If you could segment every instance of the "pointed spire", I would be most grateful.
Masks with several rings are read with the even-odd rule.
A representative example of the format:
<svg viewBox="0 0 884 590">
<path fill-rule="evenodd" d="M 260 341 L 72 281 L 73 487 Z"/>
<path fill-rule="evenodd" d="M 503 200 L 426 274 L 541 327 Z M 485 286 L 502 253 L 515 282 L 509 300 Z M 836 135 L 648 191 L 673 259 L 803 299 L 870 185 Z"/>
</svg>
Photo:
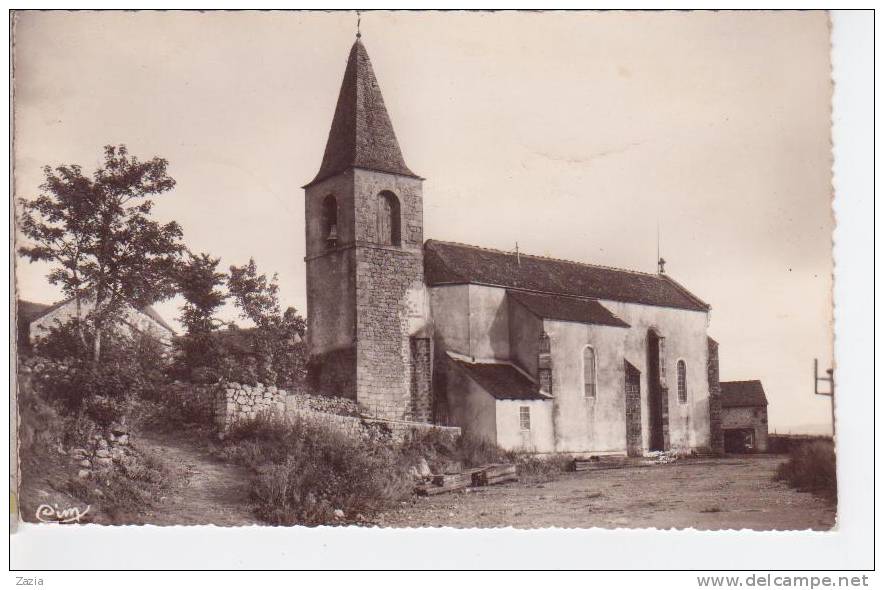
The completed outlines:
<svg viewBox="0 0 884 590">
<path fill-rule="evenodd" d="M 318 174 L 308 186 L 353 167 L 375 170 L 419 178 L 406 166 L 366 50 L 358 37 L 350 52 L 322 163 Z"/>
</svg>

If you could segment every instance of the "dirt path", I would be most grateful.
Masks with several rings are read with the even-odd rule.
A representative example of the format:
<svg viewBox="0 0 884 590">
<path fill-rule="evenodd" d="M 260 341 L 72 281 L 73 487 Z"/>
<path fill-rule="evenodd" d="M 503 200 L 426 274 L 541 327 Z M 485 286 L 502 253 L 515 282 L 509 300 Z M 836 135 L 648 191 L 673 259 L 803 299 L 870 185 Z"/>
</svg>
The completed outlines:
<svg viewBox="0 0 884 590">
<path fill-rule="evenodd" d="M 829 530 L 835 523 L 835 507 L 809 493 L 798 492 L 772 479 L 777 466 L 785 458 L 776 456 L 755 456 L 737 459 L 723 459 L 695 465 L 683 464 L 564 474 L 554 481 L 542 484 L 514 483 L 475 489 L 466 493 L 446 494 L 416 499 L 408 505 L 382 515 L 376 520 L 380 526 L 409 527 L 434 526 L 472 527 L 491 527 L 512 526 L 520 528 L 546 527 L 663 528 L 786 530 L 808 529 Z"/>
<path fill-rule="evenodd" d="M 152 510 L 147 513 L 144 519 L 147 523 L 161 525 L 211 524 L 222 526 L 238 526 L 260 524 L 252 512 L 248 499 L 248 474 L 245 469 L 222 462 L 211 455 L 207 449 L 183 436 L 148 432 L 138 434 L 136 443 L 139 448 L 157 455 L 175 469 L 180 471 L 188 483 L 175 488 Z"/>
</svg>

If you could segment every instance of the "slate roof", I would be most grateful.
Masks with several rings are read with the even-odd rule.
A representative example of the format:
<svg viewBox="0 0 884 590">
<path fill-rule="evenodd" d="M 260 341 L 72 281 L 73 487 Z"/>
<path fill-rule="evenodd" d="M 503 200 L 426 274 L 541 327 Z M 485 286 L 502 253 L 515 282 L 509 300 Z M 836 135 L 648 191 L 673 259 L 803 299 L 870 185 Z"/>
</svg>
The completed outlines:
<svg viewBox="0 0 884 590">
<path fill-rule="evenodd" d="M 443 241 L 429 240 L 425 244 L 425 278 L 429 286 L 473 283 L 550 294 L 625 302 L 698 311 L 708 311 L 711 307 L 665 274 L 652 274 L 523 254 L 517 257 L 514 253 Z"/>
<path fill-rule="evenodd" d="M 456 358 L 450 357 L 457 365 L 464 369 L 471 378 L 494 398 L 498 400 L 550 400 L 550 397 L 541 393 L 538 386 L 512 365 L 505 363 L 472 363 Z"/>
<path fill-rule="evenodd" d="M 507 290 L 507 295 L 522 305 L 540 318 L 628 328 L 629 324 L 619 318 L 597 301 L 589 299 L 582 299 L 557 295 L 547 295 Z"/>
<path fill-rule="evenodd" d="M 367 52 L 361 40 L 357 39 L 351 48 L 323 158 L 318 174 L 306 187 L 353 167 L 375 170 L 419 178 L 405 164 L 398 142 Z"/>
<path fill-rule="evenodd" d="M 767 406 L 768 402 L 761 381 L 759 380 L 749 380 L 745 381 L 741 381 L 721 382 L 721 403 L 722 407 L 746 407 Z"/>
</svg>

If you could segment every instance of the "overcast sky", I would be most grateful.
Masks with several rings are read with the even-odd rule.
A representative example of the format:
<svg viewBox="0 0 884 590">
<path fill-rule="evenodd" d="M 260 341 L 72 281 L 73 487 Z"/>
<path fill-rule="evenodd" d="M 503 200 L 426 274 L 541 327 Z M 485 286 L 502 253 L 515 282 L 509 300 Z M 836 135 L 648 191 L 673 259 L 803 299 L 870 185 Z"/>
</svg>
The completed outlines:
<svg viewBox="0 0 884 590">
<path fill-rule="evenodd" d="M 713 306 L 709 334 L 720 342 L 722 380 L 761 378 L 769 397 L 771 430 L 785 431 L 829 424 L 828 400 L 813 396 L 812 359 L 831 363 L 831 196 L 829 27 L 826 13 L 372 13 L 363 14 L 361 30 L 408 166 L 424 177 L 425 237 L 511 250 L 518 240 L 520 251 L 652 272 L 655 268 L 658 223 L 669 274 Z M 278 272 L 283 302 L 305 312 L 303 186 L 318 170 L 355 26 L 354 13 L 81 13 L 19 13 L 15 33 L 15 188 L 17 197 L 35 197 L 43 164 L 79 163 L 89 172 L 101 163 L 102 145 L 124 143 L 140 158 L 167 157 L 177 189 L 156 199 L 156 218 L 181 222 L 189 248 L 220 256 L 224 267 L 254 258 L 262 271 Z M 61 294 L 45 282 L 47 266 L 17 262 L 17 286 L 22 299 L 51 303 Z M 172 322 L 181 303 L 173 300 L 155 306 Z"/>
</svg>

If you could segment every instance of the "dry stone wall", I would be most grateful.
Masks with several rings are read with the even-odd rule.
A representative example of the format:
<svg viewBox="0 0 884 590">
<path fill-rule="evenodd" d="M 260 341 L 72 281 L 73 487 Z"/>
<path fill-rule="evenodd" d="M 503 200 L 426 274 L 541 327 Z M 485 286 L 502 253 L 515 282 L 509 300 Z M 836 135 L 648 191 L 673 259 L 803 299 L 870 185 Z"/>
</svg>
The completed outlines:
<svg viewBox="0 0 884 590">
<path fill-rule="evenodd" d="M 451 438 L 452 442 L 461 435 L 461 429 L 456 427 L 446 427 L 420 422 L 390 420 L 364 416 L 355 402 L 346 398 L 318 396 L 301 393 L 291 393 L 273 386 L 228 383 L 220 385 L 216 392 L 215 421 L 218 431 L 222 435 L 238 422 L 253 419 L 262 414 L 288 420 L 304 420 L 334 428 L 350 436 L 368 439 L 385 440 L 398 443 L 403 441 L 413 433 L 434 431 Z"/>
</svg>

